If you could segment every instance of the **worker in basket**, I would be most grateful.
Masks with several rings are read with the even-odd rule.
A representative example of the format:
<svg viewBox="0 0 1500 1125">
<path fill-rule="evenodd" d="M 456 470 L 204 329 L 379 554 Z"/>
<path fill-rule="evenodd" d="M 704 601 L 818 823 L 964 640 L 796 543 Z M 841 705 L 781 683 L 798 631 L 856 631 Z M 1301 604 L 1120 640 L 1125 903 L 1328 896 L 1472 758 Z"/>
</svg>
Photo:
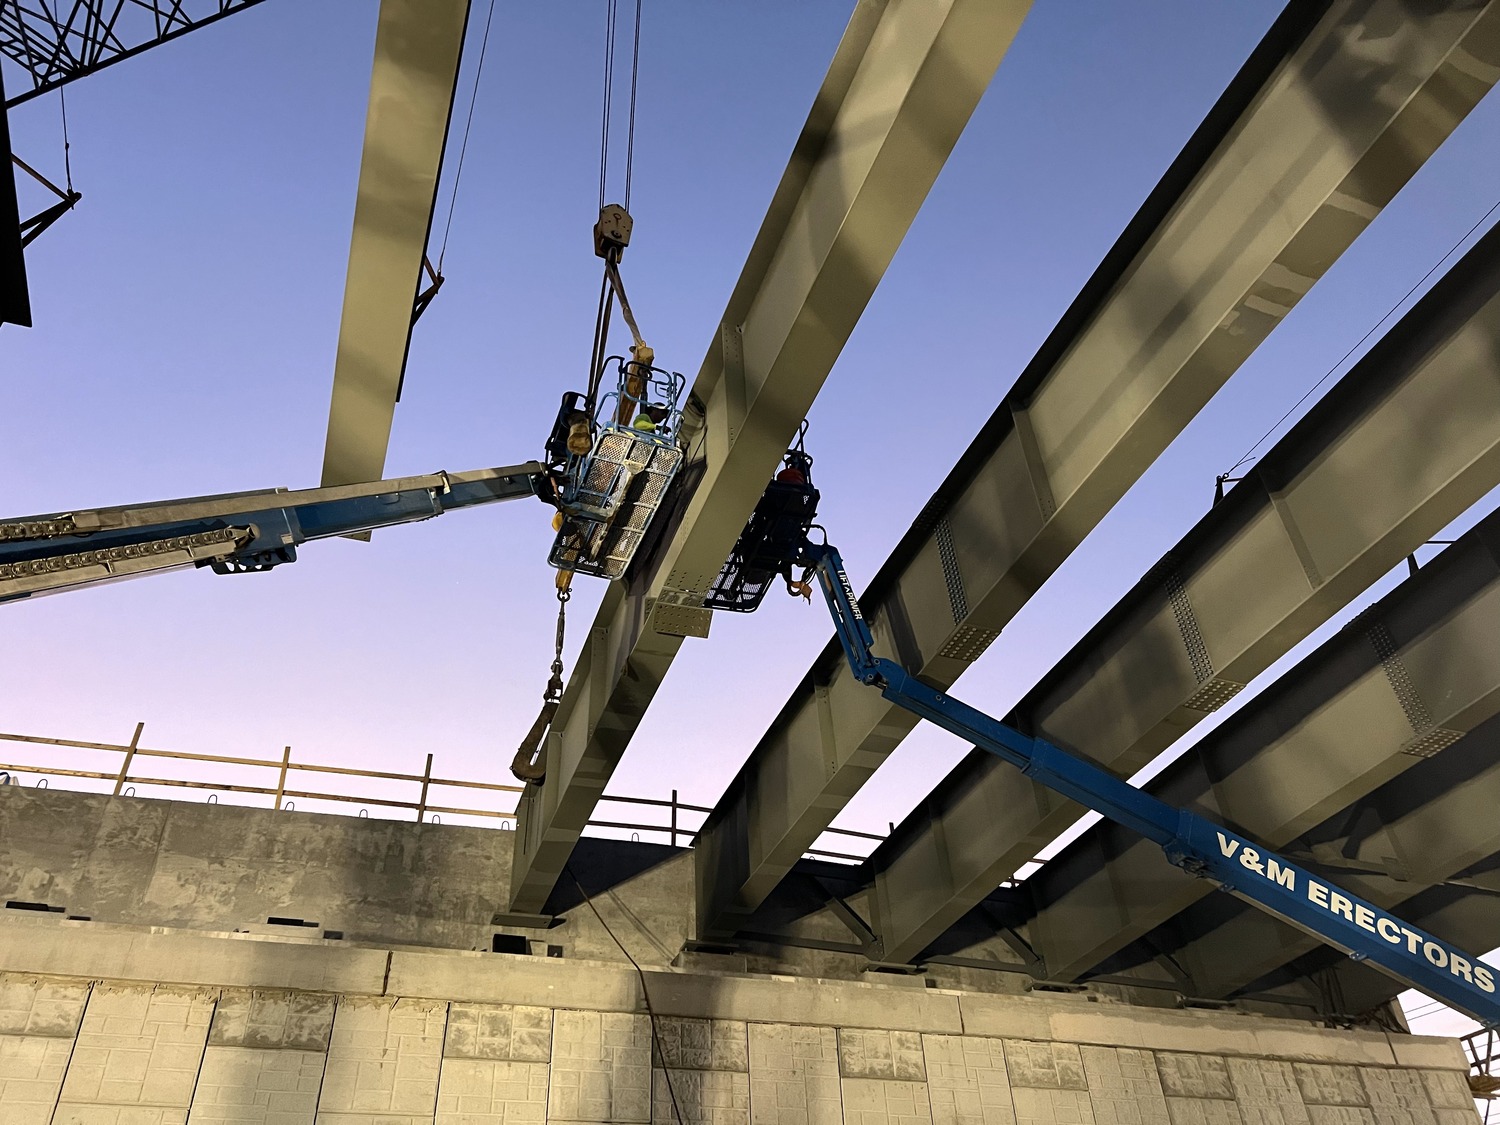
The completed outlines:
<svg viewBox="0 0 1500 1125">
<path fill-rule="evenodd" d="M 632 428 L 640 432 L 668 434 L 671 429 L 665 424 L 670 414 L 670 408 L 664 405 L 656 404 L 646 404 L 641 407 L 639 413 L 632 423 Z"/>
</svg>

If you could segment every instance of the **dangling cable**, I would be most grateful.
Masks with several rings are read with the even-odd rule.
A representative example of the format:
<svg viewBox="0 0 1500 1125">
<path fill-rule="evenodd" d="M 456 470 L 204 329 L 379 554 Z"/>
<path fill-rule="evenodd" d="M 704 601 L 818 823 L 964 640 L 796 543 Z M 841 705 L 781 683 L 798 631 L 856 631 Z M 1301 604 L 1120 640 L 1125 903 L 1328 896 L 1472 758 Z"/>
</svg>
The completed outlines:
<svg viewBox="0 0 1500 1125">
<path fill-rule="evenodd" d="M 629 210 L 631 199 L 633 160 L 639 64 L 642 0 L 636 0 L 628 127 L 627 149 L 625 175 L 624 206 Z"/>
<path fill-rule="evenodd" d="M 631 188 L 638 81 L 642 0 L 636 0 L 625 174 L 625 205 L 606 212 L 615 51 L 618 17 L 618 0 L 606 0 L 599 172 L 600 221 L 595 228 L 595 250 L 604 260 L 604 273 L 598 305 L 584 407 L 589 433 L 576 449 L 571 428 L 568 442 L 570 455 L 588 453 L 600 383 L 607 358 L 610 319 L 616 299 L 635 340 L 632 369 L 616 419 L 622 424 L 629 422 L 633 406 L 624 401 L 629 393 L 640 399 L 650 374 L 653 353 L 644 343 L 616 268 L 620 253 L 629 241 L 630 222 L 628 211 Z M 555 584 L 559 607 L 554 658 L 541 712 L 519 747 L 511 767 L 514 775 L 522 781 L 541 783 L 545 778 L 546 762 L 541 742 L 559 707 L 564 687 L 562 679 L 565 614 L 573 571 L 560 568 Z M 553 528 L 565 537 L 572 535 L 563 509 L 560 502 Z"/>
<path fill-rule="evenodd" d="M 65 87 L 59 87 L 62 129 L 64 144 L 64 155 L 66 186 L 67 193 L 71 195 L 74 191 L 71 175 L 70 152 L 70 145 L 66 107 Z"/>
<path fill-rule="evenodd" d="M 597 403 L 597 390 L 607 352 L 607 340 L 612 303 L 617 302 L 633 338 L 630 384 L 622 396 L 616 419 L 621 424 L 628 423 L 634 407 L 626 398 L 643 394 L 646 375 L 654 360 L 654 353 L 645 343 L 624 288 L 618 268 L 619 256 L 628 243 L 631 221 L 628 213 L 633 184 L 633 156 L 638 90 L 640 43 L 643 0 L 635 1 L 623 205 L 606 205 L 609 167 L 609 138 L 612 122 L 614 55 L 618 30 L 618 0 L 606 0 L 606 47 L 604 65 L 604 93 L 601 120 L 600 178 L 599 191 L 601 218 L 595 229 L 595 250 L 604 260 L 604 278 L 591 357 L 587 403 L 591 415 Z"/>
<path fill-rule="evenodd" d="M 440 276 L 452 223 L 461 176 L 487 50 L 487 43 L 494 12 L 494 0 L 490 0 L 476 71 L 466 123 L 455 172 L 449 211 L 445 225 L 443 238 L 435 272 Z"/>
<path fill-rule="evenodd" d="M 606 204 L 608 186 L 610 137 L 612 118 L 615 49 L 618 30 L 618 0 L 606 0 L 606 38 L 603 68 L 604 80 L 601 119 L 599 205 L 602 210 Z M 633 175 L 633 155 L 638 89 L 640 44 L 643 0 L 636 0 L 634 17 L 629 106 L 627 124 L 627 142 L 624 175 L 623 205 L 628 212 L 631 199 Z"/>
<path fill-rule="evenodd" d="M 631 331 L 636 350 L 646 347 L 640 330 L 628 301 L 615 261 L 608 257 L 605 262 L 606 279 L 619 302 L 622 315 Z"/>
<path fill-rule="evenodd" d="M 596 324 L 589 366 L 585 409 L 591 419 L 594 415 L 599 385 L 607 352 L 609 320 L 612 310 L 613 292 L 607 272 L 602 283 L 596 317 Z"/>
<path fill-rule="evenodd" d="M 606 0 L 606 26 L 604 63 L 603 67 L 604 87 L 602 103 L 599 193 L 599 204 L 601 211 L 606 203 L 610 117 L 611 119 L 614 52 L 616 29 L 617 0 Z"/>
<path fill-rule="evenodd" d="M 660 1038 L 657 1018 L 650 999 L 644 970 L 600 913 L 592 898 L 569 866 L 565 864 L 564 869 L 598 922 L 635 969 L 638 975 L 644 1004 L 646 1008 L 655 1052 L 661 1059 L 663 1072 L 677 1125 L 685 1125 L 668 1064 L 668 1057 Z"/>
<path fill-rule="evenodd" d="M 1216 501 L 1222 498 L 1223 485 L 1231 480 L 1236 471 L 1255 459 L 1255 453 L 1364 343 L 1412 297 L 1417 291 L 1500 207 L 1499 199 L 1489 209 L 1393 306 L 1332 366 L 1227 471 L 1216 478 Z"/>
</svg>

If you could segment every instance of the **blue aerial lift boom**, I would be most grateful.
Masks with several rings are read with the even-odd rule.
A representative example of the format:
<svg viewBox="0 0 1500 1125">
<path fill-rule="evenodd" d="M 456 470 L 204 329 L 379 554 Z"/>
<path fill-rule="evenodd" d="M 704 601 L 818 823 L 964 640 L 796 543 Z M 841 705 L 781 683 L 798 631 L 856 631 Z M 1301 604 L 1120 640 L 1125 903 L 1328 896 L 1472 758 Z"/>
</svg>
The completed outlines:
<svg viewBox="0 0 1500 1125">
<path fill-rule="evenodd" d="M 296 560 L 296 548 L 305 541 L 354 534 L 430 518 L 447 511 L 550 492 L 543 465 L 530 461 L 522 465 L 293 491 L 273 489 L 29 517 L 0 521 L 0 602 L 51 594 L 189 566 L 208 567 L 219 573 L 260 572 Z"/>
<path fill-rule="evenodd" d="M 778 576 L 792 594 L 811 598 L 811 578 L 821 587 L 851 671 L 858 681 L 880 690 L 885 699 L 1017 767 L 1030 778 L 1157 843 L 1173 864 L 1264 910 L 1278 918 L 1491 1027 L 1500 1027 L 1499 971 L 1238 834 L 1187 809 L 1170 806 L 1096 764 L 1015 729 L 921 681 L 896 662 L 873 653 L 873 640 L 836 547 L 812 540 L 819 495 L 811 480 L 812 459 L 803 447 L 804 424 L 782 470 L 768 486 L 704 603 L 713 608 L 749 613 L 759 606 Z"/>
<path fill-rule="evenodd" d="M 1253 842 L 1189 810 L 1168 805 L 1095 764 L 1014 729 L 914 677 L 899 664 L 872 652 L 873 641 L 836 548 L 804 538 L 787 561 L 814 574 L 827 602 L 840 643 L 856 680 L 879 689 L 886 699 L 1019 768 L 1027 776 L 1160 844 L 1169 861 L 1288 923 L 1489 1026 L 1500 1026 L 1496 969 Z"/>
<path fill-rule="evenodd" d="M 650 365 L 649 359 L 612 357 L 599 361 L 598 376 L 615 367 L 618 387 L 607 391 L 594 381 L 587 396 L 573 391 L 566 395 L 546 446 L 547 462 L 291 491 L 272 489 L 0 520 L 0 603 L 187 567 L 209 567 L 218 573 L 259 572 L 295 560 L 301 543 L 423 520 L 455 509 L 532 496 L 558 509 L 557 536 L 549 561 L 569 578 L 574 571 L 613 579 L 623 577 L 685 456 L 678 435 L 683 376 Z M 644 344 L 637 344 L 636 357 L 652 354 Z"/>
</svg>

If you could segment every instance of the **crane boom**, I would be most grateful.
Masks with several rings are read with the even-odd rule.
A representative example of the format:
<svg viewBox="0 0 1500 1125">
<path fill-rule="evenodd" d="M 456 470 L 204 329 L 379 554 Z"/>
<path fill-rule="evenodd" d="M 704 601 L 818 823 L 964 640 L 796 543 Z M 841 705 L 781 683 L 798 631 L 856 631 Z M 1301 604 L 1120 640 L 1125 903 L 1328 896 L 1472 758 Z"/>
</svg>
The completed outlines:
<svg viewBox="0 0 1500 1125">
<path fill-rule="evenodd" d="M 835 547 L 804 541 L 792 563 L 810 568 L 817 576 L 852 673 L 859 681 L 879 689 L 884 698 L 1016 766 L 1029 777 L 1156 842 L 1172 863 L 1282 920 L 1491 1027 L 1500 1026 L 1500 1000 L 1496 994 L 1497 969 L 1272 852 L 1260 845 L 1187 809 L 1170 806 L 1098 766 L 1038 738 L 1031 737 L 918 680 L 894 661 L 874 655 L 872 638 Z"/>
</svg>

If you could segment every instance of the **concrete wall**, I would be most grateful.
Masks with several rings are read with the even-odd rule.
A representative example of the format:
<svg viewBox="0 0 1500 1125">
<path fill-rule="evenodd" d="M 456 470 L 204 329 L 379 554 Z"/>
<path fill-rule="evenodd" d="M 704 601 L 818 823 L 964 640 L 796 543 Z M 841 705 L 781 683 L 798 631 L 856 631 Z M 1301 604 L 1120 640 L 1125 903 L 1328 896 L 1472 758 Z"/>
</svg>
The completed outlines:
<svg viewBox="0 0 1500 1125">
<path fill-rule="evenodd" d="M 331 944 L 489 951 L 496 933 L 520 938 L 539 954 L 627 964 L 616 938 L 645 966 L 698 964 L 701 968 L 857 980 L 871 977 L 867 931 L 852 918 L 869 914 L 857 868 L 804 861 L 764 905 L 733 958 L 684 954 L 684 943 L 695 931 L 693 852 L 663 845 L 584 839 L 569 864 L 594 901 L 591 909 L 567 876 L 549 903 L 552 919 L 496 919 L 508 900 L 513 833 L 507 831 L 0 786 L 0 902 L 39 904 L 94 924 L 302 937 Z M 992 915 L 945 934 L 945 957 L 933 956 L 917 983 L 974 992 L 1023 994 L 1031 980 L 1019 953 L 1005 943 Z M 1090 991 L 1145 1006 L 1175 1007 L 1187 986 L 1148 964 L 1123 983 L 1092 982 Z M 1271 998 L 1241 998 L 1237 1007 L 1270 1015 L 1316 1018 L 1316 993 L 1290 986 Z M 270 925 L 272 917 L 304 920 L 308 926 Z"/>
<path fill-rule="evenodd" d="M 218 1122 L 254 1125 L 518 1125 L 547 1122 L 692 1125 L 1475 1125 L 1462 1055 L 1453 1041 L 1366 1031 L 1338 1031 L 1251 1015 L 1154 1011 L 1068 998 L 980 995 L 927 988 L 654 969 L 641 973 L 602 963 L 488 954 L 361 950 L 246 936 L 216 936 L 11 917 L 0 920 L 0 1125 L 177 1125 Z"/>
<path fill-rule="evenodd" d="M 176 801 L 123 798 L 46 789 L 0 787 L 0 895 L 63 907 L 67 913 L 113 922 L 226 930 L 264 924 L 269 916 L 302 918 L 353 940 L 375 940 L 458 948 L 489 948 L 492 914 L 505 908 L 513 834 L 492 830 Z"/>
<path fill-rule="evenodd" d="M 520 936 L 569 957 L 625 962 L 614 940 L 566 876 L 550 907 L 557 916 L 549 928 L 494 922 L 508 902 L 514 834 L 509 831 L 23 788 L 0 786 L 0 899 L 42 904 L 101 923 L 224 931 L 269 932 L 268 917 L 314 922 L 300 933 L 345 942 L 487 951 L 496 932 Z M 663 845 L 585 839 L 569 863 L 609 924 L 642 964 L 671 965 L 695 930 L 692 852 Z M 738 965 L 764 971 L 858 979 L 868 968 L 853 931 L 826 907 L 827 888 L 808 894 L 813 882 L 791 880 L 772 907 L 781 913 L 767 925 L 795 934 L 815 948 L 783 942 L 751 943 Z M 934 979 L 976 989 L 1020 991 L 1026 976 L 948 967 Z M 982 952 L 996 967 L 1022 968 L 1016 955 L 996 939 Z M 810 864 L 828 882 L 852 871 L 829 864 Z M 837 889 L 862 908 L 853 882 Z"/>
<path fill-rule="evenodd" d="M 1475 1125 L 1457 1043 L 1238 1012 L 1150 1008 L 1122 1002 L 1133 991 L 1019 995 L 1024 976 L 971 969 L 968 976 L 861 974 L 859 952 L 789 947 L 727 955 L 682 950 L 693 914 L 689 855 L 668 848 L 590 843 L 574 859 L 595 907 L 563 894 L 553 928 L 497 927 L 532 936 L 531 954 L 489 953 L 494 913 L 506 900 L 510 835 L 483 830 L 12 789 L 0 791 L 0 896 L 63 910 L 0 909 L 0 1125 L 539 1125 L 1388 1125 Z M 783 903 L 786 924 L 810 935 L 841 933 L 813 898 Z M 317 921 L 312 928 L 266 924 L 271 915 Z M 642 965 L 630 965 L 593 909 Z"/>
</svg>

